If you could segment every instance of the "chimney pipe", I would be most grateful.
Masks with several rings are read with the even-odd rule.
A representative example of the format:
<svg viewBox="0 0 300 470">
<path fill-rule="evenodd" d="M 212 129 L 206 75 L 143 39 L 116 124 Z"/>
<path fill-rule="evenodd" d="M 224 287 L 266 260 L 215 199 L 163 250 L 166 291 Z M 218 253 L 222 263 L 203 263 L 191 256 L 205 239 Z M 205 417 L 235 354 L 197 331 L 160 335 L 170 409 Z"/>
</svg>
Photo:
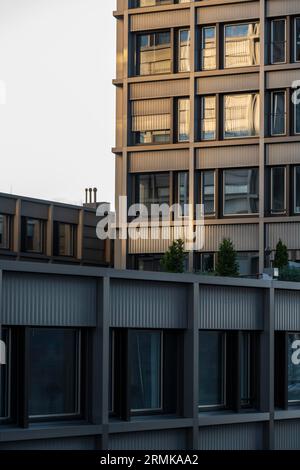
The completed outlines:
<svg viewBox="0 0 300 470">
<path fill-rule="evenodd" d="M 95 188 L 93 189 L 94 195 L 94 203 L 97 203 L 97 188 Z"/>
<path fill-rule="evenodd" d="M 88 188 L 85 188 L 85 204 L 89 203 L 88 202 Z"/>
<path fill-rule="evenodd" d="M 89 188 L 89 202 L 91 205 L 92 201 L 92 188 Z"/>
</svg>

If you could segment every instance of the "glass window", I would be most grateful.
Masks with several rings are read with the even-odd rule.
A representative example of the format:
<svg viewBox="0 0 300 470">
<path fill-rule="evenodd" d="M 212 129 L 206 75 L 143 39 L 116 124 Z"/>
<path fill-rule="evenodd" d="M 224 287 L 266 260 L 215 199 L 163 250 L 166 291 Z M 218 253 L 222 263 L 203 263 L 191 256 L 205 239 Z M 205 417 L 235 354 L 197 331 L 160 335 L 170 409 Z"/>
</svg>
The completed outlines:
<svg viewBox="0 0 300 470">
<path fill-rule="evenodd" d="M 277 19 L 272 21 L 271 26 L 271 64 L 280 63 L 286 63 L 286 19 Z"/>
<path fill-rule="evenodd" d="M 58 223 L 57 228 L 57 233 L 55 234 L 58 238 L 58 240 L 55 240 L 55 255 L 62 256 L 71 257 L 75 257 L 75 232 L 76 228 L 73 224 Z"/>
<path fill-rule="evenodd" d="M 225 26 L 225 59 L 224 64 L 225 68 L 240 67 L 259 65 L 260 61 L 260 27 L 259 23 L 248 23 L 246 24 L 241 24 Z"/>
<path fill-rule="evenodd" d="M 300 103 L 296 104 L 295 102 L 294 107 L 294 130 L 295 134 L 300 134 Z"/>
<path fill-rule="evenodd" d="M 146 256 L 138 257 L 137 264 L 137 269 L 140 271 L 160 272 L 161 270 L 161 266 L 160 262 L 162 258 L 161 256 L 157 255 L 148 255 L 150 256 Z"/>
<path fill-rule="evenodd" d="M 40 220 L 36 219 L 26 219 L 25 230 L 26 230 L 25 237 L 25 251 L 40 253 L 42 253 L 44 249 L 44 222 Z"/>
<path fill-rule="evenodd" d="M 272 118 L 271 127 L 271 133 L 273 136 L 280 135 L 284 135 L 286 132 L 286 95 L 285 91 L 272 92 L 272 113 L 271 120 Z"/>
<path fill-rule="evenodd" d="M 80 345 L 80 339 L 79 332 L 73 329 L 50 329 L 32 328 L 30 334 L 30 360 L 29 391 L 29 415 L 33 417 L 46 416 L 74 415 L 79 414 L 80 408 L 80 395 L 79 390 L 80 376 L 80 361 L 79 357 Z"/>
<path fill-rule="evenodd" d="M 150 144 L 169 143 L 171 136 L 171 102 L 169 98 L 158 100 L 156 99 L 150 100 L 133 101 L 131 105 L 132 119 L 132 130 L 134 138 L 134 143 L 139 144 Z"/>
<path fill-rule="evenodd" d="M 5 364 L 0 365 L 0 383 L 1 387 L 0 394 L 0 420 L 3 419 L 8 418 L 10 413 L 10 406 L 9 399 L 10 393 L 9 389 L 10 383 L 10 352 L 9 329 L 2 327 L 1 334 L 0 338 L 2 342 L 2 355 L 1 359 L 5 360 Z"/>
<path fill-rule="evenodd" d="M 162 409 L 162 336 L 160 332 L 131 331 L 129 344 L 130 352 L 130 391 L 131 411 L 156 410 Z"/>
<path fill-rule="evenodd" d="M 210 27 L 206 27 L 202 29 L 202 38 L 201 59 L 201 66 L 202 70 L 211 70 L 216 69 L 216 27 L 212 26 Z"/>
<path fill-rule="evenodd" d="M 202 191 L 201 202 L 204 206 L 204 214 L 207 215 L 211 215 L 215 213 L 215 172 L 213 171 L 204 171 L 202 174 L 202 185 L 201 183 Z"/>
<path fill-rule="evenodd" d="M 157 32 L 139 35 L 137 38 L 137 75 L 151 75 L 167 73 L 171 72 L 172 59 L 171 42 L 171 36 L 170 31 L 165 31 L 161 32 Z"/>
<path fill-rule="evenodd" d="M 295 21 L 295 27 L 294 25 L 295 31 L 295 36 L 294 41 L 295 41 L 294 45 L 295 51 L 295 61 L 299 62 L 300 60 L 300 18 L 296 18 Z"/>
<path fill-rule="evenodd" d="M 250 406 L 253 398 L 252 395 L 251 372 L 252 367 L 251 340 L 251 334 L 248 332 L 242 332 L 241 335 L 240 358 L 240 365 L 241 369 L 240 380 L 241 402 L 241 406 Z"/>
<path fill-rule="evenodd" d="M 216 96 L 203 96 L 201 99 L 201 140 L 216 140 Z"/>
<path fill-rule="evenodd" d="M 170 193 L 169 174 L 167 173 L 158 174 L 154 174 L 150 174 L 140 175 L 137 176 L 137 188 L 138 192 L 137 197 L 137 203 L 144 204 L 147 208 L 150 213 L 151 209 L 151 204 L 169 204 Z"/>
<path fill-rule="evenodd" d="M 183 3 L 187 3 L 191 1 L 192 0 L 140 0 L 137 2 L 139 7 L 155 6 L 171 4 L 178 3 L 178 4 Z"/>
<path fill-rule="evenodd" d="M 188 216 L 189 210 L 188 212 L 188 207 L 186 207 L 189 203 L 189 173 L 187 172 L 179 172 L 177 176 L 178 180 L 177 185 L 178 194 L 177 197 L 177 201 L 180 206 L 181 210 L 181 215 Z"/>
<path fill-rule="evenodd" d="M 198 254 L 196 261 L 196 271 L 200 270 L 200 272 L 205 273 L 210 273 L 214 271 L 215 267 L 215 258 L 214 253 L 200 253 L 202 254 Z"/>
<path fill-rule="evenodd" d="M 9 249 L 9 245 L 10 245 L 9 241 L 10 237 L 10 231 L 9 216 L 1 214 L 0 215 L 0 249 Z"/>
<path fill-rule="evenodd" d="M 185 98 L 181 98 L 183 99 L 178 99 L 178 142 L 188 142 L 190 137 L 190 100 Z"/>
<path fill-rule="evenodd" d="M 253 276 L 258 274 L 259 270 L 259 257 L 258 253 L 252 252 L 238 252 L 237 255 L 237 261 L 239 268 L 239 272 L 240 276 Z"/>
<path fill-rule="evenodd" d="M 275 167 L 271 169 L 271 211 L 274 213 L 284 213 L 286 209 L 286 172 L 285 167 Z"/>
<path fill-rule="evenodd" d="M 291 403 L 300 402 L 300 334 L 296 333 L 288 334 L 288 401 Z"/>
<path fill-rule="evenodd" d="M 224 95 L 224 138 L 238 138 L 255 136 L 259 136 L 260 112 L 259 94 L 241 94 L 237 95 Z"/>
<path fill-rule="evenodd" d="M 259 169 L 233 169 L 231 170 L 224 170 L 223 176 L 224 178 L 224 215 L 237 215 L 256 214 L 259 210 Z"/>
<path fill-rule="evenodd" d="M 294 168 L 294 211 L 296 214 L 300 214 L 300 166 L 298 166 Z"/>
<path fill-rule="evenodd" d="M 225 405 L 225 333 L 213 331 L 199 331 L 199 407 L 217 407 Z"/>
<path fill-rule="evenodd" d="M 189 72 L 190 70 L 190 30 L 188 29 L 186 30 L 179 30 L 178 35 L 178 72 Z"/>
</svg>

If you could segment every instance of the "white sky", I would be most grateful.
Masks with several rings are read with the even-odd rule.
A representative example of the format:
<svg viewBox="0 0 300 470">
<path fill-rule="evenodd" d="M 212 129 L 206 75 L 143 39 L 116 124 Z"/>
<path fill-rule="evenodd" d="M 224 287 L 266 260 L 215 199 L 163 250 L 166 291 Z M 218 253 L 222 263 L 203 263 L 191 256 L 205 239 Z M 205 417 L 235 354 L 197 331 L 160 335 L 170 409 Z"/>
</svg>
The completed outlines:
<svg viewBox="0 0 300 470">
<path fill-rule="evenodd" d="M 111 82 L 115 75 L 115 23 L 112 12 L 115 7 L 115 0 L 0 0 L 0 80 L 6 83 L 6 105 L 0 104 L 0 192 L 4 192 L 80 204 L 84 198 L 84 187 L 99 187 L 98 200 L 114 202 L 114 159 L 110 148 L 114 146 L 114 89 Z"/>
</svg>

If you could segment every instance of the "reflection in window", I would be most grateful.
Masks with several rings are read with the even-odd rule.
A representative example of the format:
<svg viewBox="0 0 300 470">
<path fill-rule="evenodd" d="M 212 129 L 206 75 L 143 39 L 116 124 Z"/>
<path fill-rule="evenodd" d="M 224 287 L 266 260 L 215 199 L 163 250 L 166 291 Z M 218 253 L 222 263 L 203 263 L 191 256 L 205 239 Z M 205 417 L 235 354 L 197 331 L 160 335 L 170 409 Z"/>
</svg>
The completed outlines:
<svg viewBox="0 0 300 470">
<path fill-rule="evenodd" d="M 147 208 L 150 214 L 152 204 L 169 204 L 169 174 L 167 173 L 158 174 L 142 174 L 137 176 L 137 203 L 144 204 Z"/>
<path fill-rule="evenodd" d="M 177 176 L 178 180 L 177 181 L 177 188 L 178 192 L 177 197 L 177 201 L 180 206 L 181 210 L 181 214 L 180 215 L 188 216 L 189 210 L 188 212 L 189 196 L 189 173 L 187 172 L 180 172 Z"/>
<path fill-rule="evenodd" d="M 224 138 L 236 138 L 256 136 L 259 135 L 260 112 L 259 99 L 259 94 L 241 94 L 239 95 L 228 95 L 224 96 Z"/>
<path fill-rule="evenodd" d="M 225 405 L 225 335 L 223 332 L 209 331 L 199 331 L 199 407 L 217 407 Z"/>
<path fill-rule="evenodd" d="M 215 172 L 213 171 L 204 171 L 202 174 L 202 193 L 201 202 L 204 206 L 204 214 L 207 215 L 211 215 L 215 213 Z"/>
<path fill-rule="evenodd" d="M 9 350 L 10 352 L 9 335 L 9 329 L 2 327 L 1 331 L 1 335 L 0 339 L 4 342 L 5 346 L 5 364 L 0 365 L 0 383 L 1 387 L 0 394 L 0 420 L 3 419 L 8 418 L 10 413 L 9 406 L 9 383 L 10 357 Z"/>
<path fill-rule="evenodd" d="M 294 211 L 296 214 L 300 214 L 300 166 L 298 166 L 294 168 Z"/>
<path fill-rule="evenodd" d="M 300 103 L 296 104 L 294 104 L 294 130 L 295 134 L 300 134 Z"/>
<path fill-rule="evenodd" d="M 190 70 L 190 30 L 186 29 L 188 30 L 179 30 L 178 45 L 178 72 L 189 72 Z"/>
<path fill-rule="evenodd" d="M 259 65 L 260 61 L 260 27 L 259 23 L 249 23 L 247 24 L 242 24 L 225 26 L 225 68 L 240 67 Z"/>
<path fill-rule="evenodd" d="M 34 219 L 26 219 L 25 226 L 25 251 L 38 253 L 42 253 L 44 249 L 44 223 L 42 220 Z"/>
<path fill-rule="evenodd" d="M 216 96 L 203 96 L 201 99 L 201 140 L 216 140 Z"/>
<path fill-rule="evenodd" d="M 202 70 L 209 70 L 216 69 L 216 27 L 206 27 L 202 29 L 202 45 L 201 58 Z"/>
<path fill-rule="evenodd" d="M 30 385 L 29 400 L 29 415 L 34 416 L 69 415 L 79 414 L 79 367 L 80 363 L 79 358 L 79 333 L 73 329 L 42 329 L 32 328 L 30 334 L 30 374 L 29 381 Z"/>
<path fill-rule="evenodd" d="M 295 51 L 295 61 L 300 61 L 300 18 L 296 18 L 295 21 L 295 37 L 294 41 L 295 41 L 294 45 Z"/>
<path fill-rule="evenodd" d="M 259 173 L 258 169 L 235 169 L 231 170 L 224 170 L 224 215 L 237 215 L 256 214 L 259 210 Z"/>
<path fill-rule="evenodd" d="M 1 214 L 0 215 L 0 249 L 9 249 L 9 239 L 10 235 L 9 230 L 9 216 Z"/>
<path fill-rule="evenodd" d="M 185 142 L 189 141 L 190 135 L 190 100 L 185 98 L 181 98 L 183 99 L 178 99 L 178 142 Z"/>
<path fill-rule="evenodd" d="M 214 271 L 215 267 L 215 258 L 214 253 L 202 253 L 198 255 L 196 259 L 196 271 L 199 271 L 203 273 L 210 273 Z"/>
<path fill-rule="evenodd" d="M 272 93 L 272 114 L 271 119 L 272 117 L 271 133 L 273 136 L 280 135 L 284 135 L 286 132 L 286 95 L 284 91 L 277 91 Z"/>
<path fill-rule="evenodd" d="M 159 100 L 150 100 L 136 101 L 132 102 L 132 129 L 135 139 L 135 143 L 139 144 L 164 143 L 169 143 L 171 135 L 171 104 L 170 99 L 163 99 Z"/>
<path fill-rule="evenodd" d="M 55 231 L 54 236 L 57 240 L 54 240 L 55 244 L 54 254 L 58 256 L 75 257 L 75 226 L 71 224 L 61 223 L 57 223 L 55 227 Z"/>
<path fill-rule="evenodd" d="M 138 66 L 137 75 L 147 75 L 167 73 L 171 72 L 172 53 L 171 48 L 171 38 L 170 31 L 164 31 L 162 32 L 157 32 L 139 35 L 137 38 L 137 64 Z"/>
<path fill-rule="evenodd" d="M 154 410 L 158 410 L 162 408 L 162 385 L 161 381 L 162 375 L 162 336 L 160 332 L 152 332 L 132 331 L 130 334 L 130 342 L 129 346 L 130 350 L 130 385 L 131 411 Z"/>
<path fill-rule="evenodd" d="M 274 213 L 284 213 L 286 209 L 285 196 L 286 186 L 286 182 L 285 167 L 275 167 L 271 169 L 271 211 Z"/>
<path fill-rule="evenodd" d="M 271 26 L 271 64 L 282 63 L 286 63 L 286 19 L 277 19 L 272 21 Z"/>
<path fill-rule="evenodd" d="M 300 334 L 288 334 L 288 387 L 288 401 L 292 403 L 295 402 L 300 402 Z"/>
</svg>

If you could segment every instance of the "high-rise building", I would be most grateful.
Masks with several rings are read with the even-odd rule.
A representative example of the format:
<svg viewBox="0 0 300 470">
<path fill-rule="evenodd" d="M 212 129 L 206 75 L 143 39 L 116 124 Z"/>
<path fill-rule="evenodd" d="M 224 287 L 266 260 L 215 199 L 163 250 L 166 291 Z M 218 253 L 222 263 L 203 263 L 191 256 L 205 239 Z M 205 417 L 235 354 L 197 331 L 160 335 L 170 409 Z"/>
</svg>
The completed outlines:
<svg viewBox="0 0 300 470">
<path fill-rule="evenodd" d="M 143 203 L 147 207 L 154 203 L 203 204 L 205 213 L 205 235 L 203 249 L 186 254 L 188 270 L 208 271 L 213 269 L 219 245 L 223 238 L 231 238 L 238 253 L 241 274 L 256 274 L 271 262 L 279 238 L 288 246 L 290 261 L 300 261 L 300 96 L 296 83 L 300 78 L 300 2 L 295 0 L 202 0 L 198 1 L 162 0 L 118 0 L 115 15 L 117 22 L 117 71 L 115 80 L 117 99 L 116 145 L 116 210 L 120 210 L 118 199 L 120 195 L 128 196 L 128 204 Z M 170 217 L 169 239 L 149 240 L 120 240 L 116 243 L 115 262 L 117 268 L 159 269 L 159 260 L 172 241 L 180 236 Z"/>
</svg>

